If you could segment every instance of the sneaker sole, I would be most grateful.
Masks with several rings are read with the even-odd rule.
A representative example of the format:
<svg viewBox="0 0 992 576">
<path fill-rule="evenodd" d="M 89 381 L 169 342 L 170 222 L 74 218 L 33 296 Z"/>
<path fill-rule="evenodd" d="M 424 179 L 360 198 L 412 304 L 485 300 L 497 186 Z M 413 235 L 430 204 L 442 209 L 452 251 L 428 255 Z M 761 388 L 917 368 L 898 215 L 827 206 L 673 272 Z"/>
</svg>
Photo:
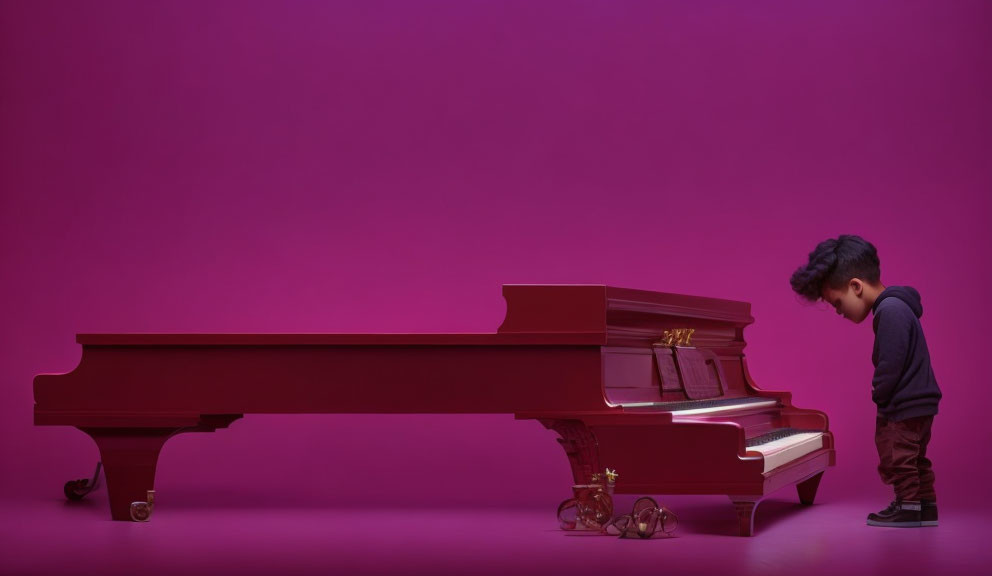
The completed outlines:
<svg viewBox="0 0 992 576">
<path fill-rule="evenodd" d="M 871 526 L 882 527 L 897 527 L 902 528 L 919 527 L 924 526 L 922 522 L 907 521 L 903 522 L 882 522 L 870 520 L 867 520 L 867 525 Z"/>
<path fill-rule="evenodd" d="M 938 526 L 938 521 L 922 521 L 920 525 L 924 527 L 931 527 Z"/>
</svg>

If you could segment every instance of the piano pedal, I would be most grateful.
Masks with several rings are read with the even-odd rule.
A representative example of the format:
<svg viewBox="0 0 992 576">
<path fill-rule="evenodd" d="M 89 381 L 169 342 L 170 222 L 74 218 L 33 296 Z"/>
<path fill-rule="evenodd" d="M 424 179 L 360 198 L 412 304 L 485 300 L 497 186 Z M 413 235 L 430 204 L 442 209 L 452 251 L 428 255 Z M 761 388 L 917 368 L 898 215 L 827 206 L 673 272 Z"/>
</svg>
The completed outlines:
<svg viewBox="0 0 992 576">
<path fill-rule="evenodd" d="M 139 522 L 147 522 L 152 514 L 154 507 L 154 490 L 147 490 L 147 501 L 137 501 L 131 503 L 130 514 L 132 521 Z"/>
<path fill-rule="evenodd" d="M 96 465 L 95 471 L 92 479 L 79 479 L 66 482 L 64 486 L 64 495 L 71 501 L 79 501 L 99 486 L 99 477 L 102 466 L 102 462 L 98 461 Z"/>
</svg>

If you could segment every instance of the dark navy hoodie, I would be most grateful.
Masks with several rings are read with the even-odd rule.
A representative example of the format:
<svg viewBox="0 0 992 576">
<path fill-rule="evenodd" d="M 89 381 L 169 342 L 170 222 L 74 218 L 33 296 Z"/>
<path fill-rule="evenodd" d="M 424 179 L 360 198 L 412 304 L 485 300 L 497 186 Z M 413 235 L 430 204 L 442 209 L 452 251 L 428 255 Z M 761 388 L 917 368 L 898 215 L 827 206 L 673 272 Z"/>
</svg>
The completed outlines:
<svg viewBox="0 0 992 576">
<path fill-rule="evenodd" d="M 872 360 L 875 368 L 872 384 L 872 398 L 878 408 L 878 415 L 891 420 L 900 420 L 920 416 L 937 414 L 939 401 L 942 396 L 934 375 L 926 342 L 919 319 L 922 315 L 922 306 L 919 292 L 910 286 L 889 286 L 879 295 L 872 307 L 875 338 Z"/>
</svg>

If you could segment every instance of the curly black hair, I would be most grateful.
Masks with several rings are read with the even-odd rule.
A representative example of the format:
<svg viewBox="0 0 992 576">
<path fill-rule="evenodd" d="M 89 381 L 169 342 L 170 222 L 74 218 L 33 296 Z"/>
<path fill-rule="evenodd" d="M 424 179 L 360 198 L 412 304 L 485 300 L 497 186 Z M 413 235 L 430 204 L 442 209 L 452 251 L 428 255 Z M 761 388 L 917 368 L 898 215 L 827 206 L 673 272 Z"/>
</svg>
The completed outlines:
<svg viewBox="0 0 992 576">
<path fill-rule="evenodd" d="M 841 289 L 851 278 L 858 278 L 871 284 L 877 284 L 880 279 L 880 263 L 875 246 L 857 235 L 841 235 L 835 239 L 829 239 L 819 243 L 809 255 L 809 260 L 807 264 L 798 268 L 792 275 L 790 281 L 793 290 L 808 301 L 814 302 L 820 299 L 822 288 L 825 284 L 834 289 Z"/>
</svg>

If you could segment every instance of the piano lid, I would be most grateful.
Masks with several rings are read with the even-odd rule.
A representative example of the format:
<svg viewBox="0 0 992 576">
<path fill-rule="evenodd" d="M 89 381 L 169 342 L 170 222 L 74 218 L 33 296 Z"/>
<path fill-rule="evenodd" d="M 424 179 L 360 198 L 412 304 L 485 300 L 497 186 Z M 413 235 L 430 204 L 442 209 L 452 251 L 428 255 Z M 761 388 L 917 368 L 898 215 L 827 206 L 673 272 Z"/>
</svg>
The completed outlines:
<svg viewBox="0 0 992 576">
<path fill-rule="evenodd" d="M 735 340 L 742 343 L 742 329 L 755 321 L 750 313 L 750 303 L 723 299 L 623 288 L 601 285 L 540 285 L 508 284 L 503 286 L 503 295 L 507 304 L 506 316 L 497 333 L 539 333 L 543 332 L 606 333 L 611 341 L 637 342 L 641 344 L 656 341 L 666 329 L 690 327 L 695 328 L 694 340 L 703 344 L 712 339 L 714 344 Z"/>
<path fill-rule="evenodd" d="M 693 341 L 702 346 L 743 346 L 742 328 L 753 322 L 749 303 L 722 299 L 594 285 L 565 284 L 551 285 L 508 284 L 501 288 L 507 305 L 505 319 L 495 333 L 350 334 L 332 333 L 288 334 L 157 334 L 142 333 L 120 334 L 77 334 L 77 343 L 90 346 L 134 346 L 355 345 L 622 345 L 650 346 L 659 339 L 664 331 L 674 328 L 694 328 Z"/>
</svg>

